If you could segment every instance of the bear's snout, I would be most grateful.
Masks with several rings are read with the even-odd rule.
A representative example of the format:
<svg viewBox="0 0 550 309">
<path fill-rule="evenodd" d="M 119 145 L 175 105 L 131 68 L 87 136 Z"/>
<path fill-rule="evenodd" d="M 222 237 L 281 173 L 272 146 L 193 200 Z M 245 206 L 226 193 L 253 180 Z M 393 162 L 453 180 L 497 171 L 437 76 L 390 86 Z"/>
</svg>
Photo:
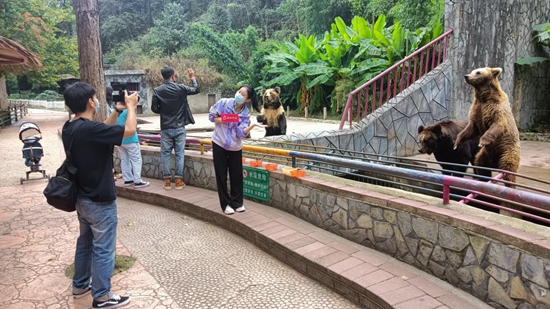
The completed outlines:
<svg viewBox="0 0 550 309">
<path fill-rule="evenodd" d="M 465 75 L 464 77 L 467 82 L 469 79 L 469 75 Z"/>
</svg>

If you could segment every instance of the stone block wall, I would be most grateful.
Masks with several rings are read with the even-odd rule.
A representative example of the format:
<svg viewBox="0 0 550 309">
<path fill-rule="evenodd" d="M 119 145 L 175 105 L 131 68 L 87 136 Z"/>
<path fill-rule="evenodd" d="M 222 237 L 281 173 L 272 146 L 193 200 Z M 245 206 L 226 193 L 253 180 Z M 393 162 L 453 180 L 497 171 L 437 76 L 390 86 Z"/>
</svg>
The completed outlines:
<svg viewBox="0 0 550 309">
<path fill-rule="evenodd" d="M 548 122 L 550 118 L 550 62 L 542 62 L 531 65 L 516 65 L 516 81 L 514 87 L 514 101 L 513 106 L 517 124 L 519 129 L 523 131 L 529 130 L 532 125 L 540 123 L 542 121 Z"/>
<path fill-rule="evenodd" d="M 514 90 L 516 82 L 524 77 L 524 73 L 515 71 L 515 62 L 525 56 L 537 56 L 532 34 L 533 25 L 550 22 L 550 0 L 503 0 L 483 1 L 461 0 L 445 0 L 445 26 L 446 30 L 453 28 L 453 33 L 450 40 L 449 54 L 448 58 L 452 61 L 452 91 L 449 118 L 454 119 L 466 119 L 473 97 L 472 87 L 465 83 L 463 76 L 475 69 L 481 67 L 500 67 L 504 70 L 500 76 L 500 82 L 503 90 L 509 97 L 511 104 L 519 104 L 519 99 L 529 99 L 529 97 L 517 98 Z M 512 105 L 519 123 L 523 128 L 530 117 L 529 113 L 523 114 L 529 109 Z M 550 89 L 548 78 L 543 80 L 531 80 L 537 89 Z M 524 88 L 522 96 L 529 90 Z"/>
<path fill-rule="evenodd" d="M 142 112 L 145 113 L 149 110 L 148 99 L 150 95 L 148 90 L 148 86 L 143 78 L 145 71 L 141 70 L 123 70 L 115 71 L 107 70 L 104 71 L 105 79 L 105 85 L 111 85 L 112 82 L 131 83 L 135 83 L 139 84 L 139 90 L 138 94 L 140 98 L 138 105 L 142 105 Z"/>
<path fill-rule="evenodd" d="M 325 175 L 320 179 L 311 177 L 293 178 L 278 171 L 270 172 L 269 205 L 282 210 L 342 237 L 383 252 L 444 280 L 468 292 L 496 308 L 550 309 L 550 243 L 548 238 L 493 221 L 487 220 L 442 207 L 439 200 L 420 199 L 416 201 L 412 199 L 410 193 L 390 194 L 370 185 L 363 187 L 351 186 L 341 179 Z M 185 159 L 184 180 L 187 184 L 216 191 L 216 185 L 211 155 L 187 150 Z M 152 147 L 142 147 L 144 176 L 162 180 L 159 149 Z M 548 228 L 536 227 L 540 230 Z"/>
</svg>

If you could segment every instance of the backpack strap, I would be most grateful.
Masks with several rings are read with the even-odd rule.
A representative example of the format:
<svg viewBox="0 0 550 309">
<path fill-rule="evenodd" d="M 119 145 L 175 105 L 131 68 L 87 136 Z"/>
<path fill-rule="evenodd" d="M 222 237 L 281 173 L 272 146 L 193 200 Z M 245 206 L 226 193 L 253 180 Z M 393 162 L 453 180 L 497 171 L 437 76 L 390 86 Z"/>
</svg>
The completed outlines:
<svg viewBox="0 0 550 309">
<path fill-rule="evenodd" d="M 68 142 L 68 146 L 69 147 L 65 148 L 66 158 L 66 160 L 69 160 L 70 156 L 70 151 L 72 148 L 73 143 L 74 139 L 73 135 L 74 135 L 75 130 L 81 125 L 81 122 L 79 118 L 78 120 L 76 120 L 74 124 L 71 132 L 69 136 Z M 82 121 L 84 121 L 83 119 Z"/>
</svg>

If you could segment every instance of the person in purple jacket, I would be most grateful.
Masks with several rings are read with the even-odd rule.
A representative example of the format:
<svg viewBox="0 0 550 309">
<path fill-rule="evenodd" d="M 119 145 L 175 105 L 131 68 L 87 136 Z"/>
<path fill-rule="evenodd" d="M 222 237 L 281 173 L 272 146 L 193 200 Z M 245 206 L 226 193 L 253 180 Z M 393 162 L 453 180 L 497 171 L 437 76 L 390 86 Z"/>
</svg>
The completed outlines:
<svg viewBox="0 0 550 309">
<path fill-rule="evenodd" d="M 241 212 L 245 211 L 243 200 L 242 147 L 243 143 L 242 139 L 247 137 L 250 131 L 255 127 L 266 127 L 257 123 L 250 124 L 250 119 L 249 110 L 246 103 L 250 103 L 255 110 L 260 112 L 257 96 L 253 88 L 248 85 L 243 85 L 237 91 L 234 98 L 224 98 L 220 100 L 210 108 L 209 115 L 209 121 L 216 123 L 212 137 L 213 159 L 217 186 L 220 205 L 225 214 L 230 215 L 236 211 Z M 229 170 L 230 188 L 230 192 L 227 191 L 227 174 Z"/>
</svg>

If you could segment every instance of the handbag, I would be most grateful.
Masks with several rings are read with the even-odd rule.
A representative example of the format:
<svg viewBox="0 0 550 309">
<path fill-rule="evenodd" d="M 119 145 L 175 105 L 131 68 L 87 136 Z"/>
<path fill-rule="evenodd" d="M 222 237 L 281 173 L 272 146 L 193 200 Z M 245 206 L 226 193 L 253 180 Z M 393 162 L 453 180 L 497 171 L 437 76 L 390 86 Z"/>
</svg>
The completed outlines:
<svg viewBox="0 0 550 309">
<path fill-rule="evenodd" d="M 66 154 L 66 158 L 56 172 L 56 176 L 52 177 L 49 181 L 43 193 L 47 200 L 47 203 L 56 208 L 68 212 L 76 211 L 75 207 L 78 194 L 76 184 L 76 174 L 78 169 L 71 164 L 69 160 L 73 142 L 73 134 L 80 122 L 78 120 L 69 137 L 68 146 L 65 150 Z"/>
</svg>

